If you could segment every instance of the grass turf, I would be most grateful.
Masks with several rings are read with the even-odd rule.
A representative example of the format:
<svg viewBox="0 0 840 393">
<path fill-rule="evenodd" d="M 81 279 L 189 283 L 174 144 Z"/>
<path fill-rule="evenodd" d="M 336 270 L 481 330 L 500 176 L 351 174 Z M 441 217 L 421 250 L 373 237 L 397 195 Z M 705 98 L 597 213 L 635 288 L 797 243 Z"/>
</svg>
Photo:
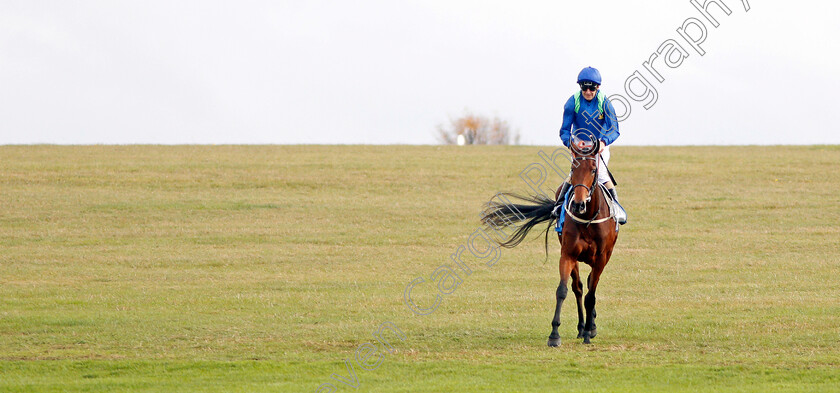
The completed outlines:
<svg viewBox="0 0 840 393">
<path fill-rule="evenodd" d="M 840 210 L 838 206 L 840 147 L 614 147 L 611 168 L 619 182 L 619 194 L 630 215 L 598 289 L 598 335 L 588 347 L 576 340 L 574 302 L 564 304 L 561 348 L 546 348 L 557 280 L 557 237 L 550 237 L 550 255 L 546 261 L 541 237 L 507 251 L 491 266 L 465 256 L 473 272 L 430 315 L 414 315 L 403 303 L 404 287 L 418 276 L 428 280 L 413 292 L 417 304 L 430 305 L 436 293 L 430 277 L 477 230 L 480 207 L 497 191 L 529 191 L 519 174 L 533 163 L 542 163 L 537 147 L 347 146 L 1 146 L 0 159 L 0 391 L 312 391 L 329 382 L 339 391 L 405 392 L 472 391 L 831 391 L 840 386 L 840 277 Z M 371 334 L 385 321 L 404 332 L 405 341 L 389 335 L 394 352 L 384 354 L 375 370 L 364 369 L 354 353 L 365 341 L 383 347 Z M 345 358 L 355 374 L 358 390 L 331 378 L 332 373 L 349 379 Z M 550 173 L 546 186 L 559 184 L 559 176 Z"/>
</svg>

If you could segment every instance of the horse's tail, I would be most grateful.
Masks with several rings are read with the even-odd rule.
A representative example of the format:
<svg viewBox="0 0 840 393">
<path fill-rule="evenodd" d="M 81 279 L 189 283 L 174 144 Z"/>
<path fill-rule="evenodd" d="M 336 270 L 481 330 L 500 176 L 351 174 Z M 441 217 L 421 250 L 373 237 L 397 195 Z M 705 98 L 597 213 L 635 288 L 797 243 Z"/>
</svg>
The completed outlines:
<svg viewBox="0 0 840 393">
<path fill-rule="evenodd" d="M 536 225 L 546 221 L 549 222 L 546 232 L 546 249 L 548 231 L 556 218 L 552 214 L 555 205 L 555 201 L 543 195 L 531 196 L 524 196 L 508 193 L 500 193 L 488 202 L 481 214 L 481 221 L 499 235 L 496 240 L 500 246 L 511 248 L 521 243 L 525 238 L 528 232 Z M 516 228 L 512 234 L 508 234 L 505 230 L 509 228 Z M 526 203 L 511 203 L 509 199 L 515 199 Z"/>
</svg>

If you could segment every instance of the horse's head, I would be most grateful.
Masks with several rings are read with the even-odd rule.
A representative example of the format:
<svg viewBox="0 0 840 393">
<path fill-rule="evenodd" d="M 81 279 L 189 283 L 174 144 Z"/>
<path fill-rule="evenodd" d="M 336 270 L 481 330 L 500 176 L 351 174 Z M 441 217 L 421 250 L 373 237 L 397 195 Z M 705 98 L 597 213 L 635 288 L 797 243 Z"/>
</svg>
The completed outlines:
<svg viewBox="0 0 840 393">
<path fill-rule="evenodd" d="M 584 139 L 573 137 L 570 145 L 573 155 L 573 160 L 570 178 L 570 182 L 573 188 L 573 193 L 570 209 L 573 214 L 585 214 L 587 204 L 590 200 L 597 182 L 598 154 L 600 147 L 600 141 L 596 138 Z"/>
</svg>

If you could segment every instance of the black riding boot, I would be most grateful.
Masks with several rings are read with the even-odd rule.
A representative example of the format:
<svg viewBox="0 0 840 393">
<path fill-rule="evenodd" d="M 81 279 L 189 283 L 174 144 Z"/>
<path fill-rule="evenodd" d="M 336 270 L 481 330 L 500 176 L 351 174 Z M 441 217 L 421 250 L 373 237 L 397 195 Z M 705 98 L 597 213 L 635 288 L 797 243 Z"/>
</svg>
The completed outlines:
<svg viewBox="0 0 840 393">
<path fill-rule="evenodd" d="M 561 187 L 560 193 L 558 194 L 558 198 L 553 209 L 552 214 L 555 217 L 560 217 L 562 214 L 563 204 L 565 197 L 565 195 L 568 191 L 571 185 L 567 182 L 564 182 Z"/>
<path fill-rule="evenodd" d="M 609 188 L 608 191 L 612 197 L 615 203 L 616 208 L 616 219 L 620 225 L 624 225 L 627 221 L 627 214 L 624 208 L 620 204 L 617 195 L 616 188 Z"/>
</svg>

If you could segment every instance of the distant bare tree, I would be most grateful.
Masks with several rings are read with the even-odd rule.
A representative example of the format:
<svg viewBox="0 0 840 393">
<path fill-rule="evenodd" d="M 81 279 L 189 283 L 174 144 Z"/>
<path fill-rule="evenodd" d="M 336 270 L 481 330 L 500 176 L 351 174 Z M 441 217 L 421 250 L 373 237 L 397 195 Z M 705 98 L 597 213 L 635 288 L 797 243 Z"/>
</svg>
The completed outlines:
<svg viewBox="0 0 840 393">
<path fill-rule="evenodd" d="M 511 134 L 510 126 L 507 122 L 495 117 L 491 119 L 485 116 L 475 115 L 469 112 L 465 112 L 462 116 L 455 118 L 450 117 L 450 123 L 447 128 L 440 124 L 437 128 L 439 141 L 444 144 L 456 144 L 459 135 L 463 135 L 465 140 L 465 144 L 476 144 L 499 145 L 510 144 Z M 518 131 L 514 137 L 514 143 L 518 145 L 519 139 Z"/>
</svg>

